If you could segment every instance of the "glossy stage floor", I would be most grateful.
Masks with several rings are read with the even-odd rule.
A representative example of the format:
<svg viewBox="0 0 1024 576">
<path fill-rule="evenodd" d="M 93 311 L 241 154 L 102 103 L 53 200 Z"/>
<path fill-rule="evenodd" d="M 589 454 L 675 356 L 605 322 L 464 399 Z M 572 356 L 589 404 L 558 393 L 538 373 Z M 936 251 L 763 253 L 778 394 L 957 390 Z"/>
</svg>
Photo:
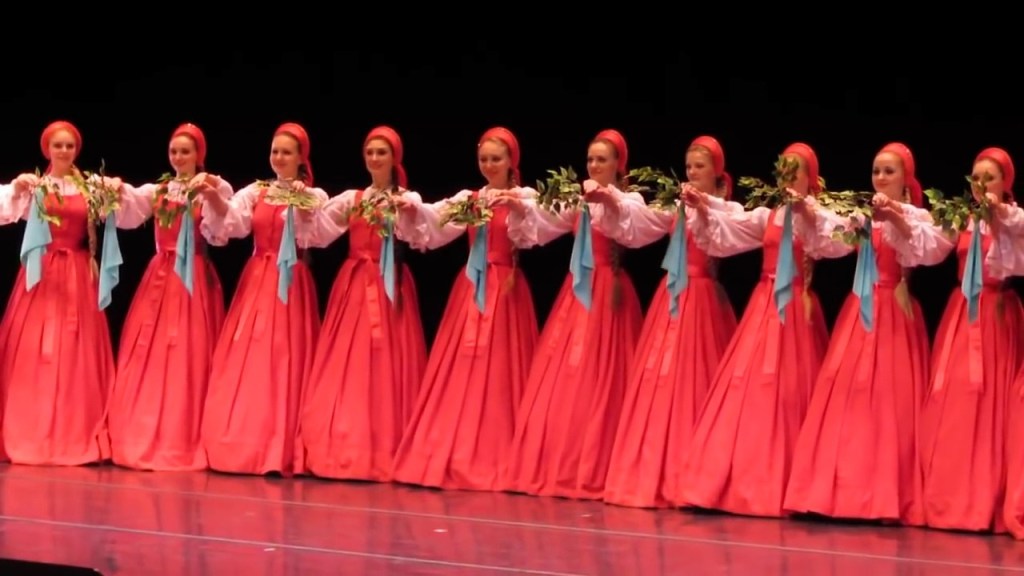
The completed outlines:
<svg viewBox="0 0 1024 576">
<path fill-rule="evenodd" d="M 103 575 L 181 575 L 230 574 L 234 576 L 345 574 L 491 574 L 510 573 L 560 575 L 740 574 L 748 576 L 853 574 L 857 576 L 1002 574 L 1024 572 L 1024 545 L 1004 536 L 981 536 L 925 530 L 787 520 L 753 519 L 720 515 L 627 509 L 596 503 L 492 493 L 445 492 L 394 485 L 233 476 L 210 473 L 141 473 L 111 467 L 43 468 L 0 465 L 0 557 L 88 567 Z"/>
</svg>

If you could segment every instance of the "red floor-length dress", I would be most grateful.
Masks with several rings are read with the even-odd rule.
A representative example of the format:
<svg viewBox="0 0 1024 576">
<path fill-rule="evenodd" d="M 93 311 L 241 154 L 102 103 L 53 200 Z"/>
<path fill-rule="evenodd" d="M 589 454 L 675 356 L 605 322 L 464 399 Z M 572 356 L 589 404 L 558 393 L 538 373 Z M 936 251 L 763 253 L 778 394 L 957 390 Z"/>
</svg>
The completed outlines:
<svg viewBox="0 0 1024 576">
<path fill-rule="evenodd" d="M 49 224 L 51 240 L 43 256 L 40 281 L 26 292 L 26 266 L 20 268 L 0 326 L 0 396 L 3 400 L 3 434 L 4 450 L 12 463 L 38 465 L 82 465 L 110 459 L 110 445 L 106 414 L 106 402 L 115 374 L 111 341 L 105 313 L 98 308 L 98 279 L 88 246 L 88 213 L 86 199 L 71 181 L 48 178 L 59 191 L 61 202 L 52 194 L 46 196 L 46 212 L 61 219 L 60 224 Z M 31 195 L 0 199 L 0 221 L 9 222 L 27 218 L 34 205 Z"/>
<path fill-rule="evenodd" d="M 693 225 L 694 240 L 710 255 L 723 257 L 763 247 L 762 277 L 752 294 L 734 336 L 722 358 L 696 424 L 682 475 L 680 504 L 720 510 L 742 515 L 781 517 L 783 500 L 796 440 L 828 342 L 827 327 L 816 295 L 807 284 L 808 260 L 839 255 L 844 250 L 821 231 L 828 214 L 816 209 L 817 227 L 808 226 L 803 217 L 793 214 L 793 261 L 795 265 L 791 299 L 784 310 L 785 322 L 780 318 L 774 294 L 776 270 L 783 234 L 785 209 L 772 210 L 762 207 L 744 213 L 737 203 L 712 198 L 707 218 L 698 218 Z"/>
<path fill-rule="evenodd" d="M 861 319 L 861 299 L 852 292 L 847 298 L 835 324 L 829 345 L 795 449 L 792 470 L 786 494 L 785 509 L 795 512 L 810 512 L 832 517 L 900 522 L 909 525 L 923 524 L 922 494 L 923 486 L 917 442 L 921 406 L 929 369 L 929 340 L 920 305 L 909 293 L 905 271 L 895 245 L 906 241 L 895 235 L 888 224 L 872 228 L 872 243 L 878 275 L 873 287 L 871 331 Z M 908 204 L 902 209 L 927 219 L 927 212 Z"/>
<path fill-rule="evenodd" d="M 1007 400 L 1005 448 L 1007 472 L 1003 519 L 1008 532 L 1017 540 L 1024 540 L 1024 350 L 1020 350 L 1018 360 L 1020 367 L 1006 395 Z M 1024 275 L 1024 209 L 1014 205 L 1001 220 L 997 239 L 986 260 L 990 274 L 1003 277 Z M 1024 338 L 1018 337 L 1018 346 L 1024 347 Z M 1006 303 L 1004 299 L 1003 306 L 1004 314 Z"/>
<path fill-rule="evenodd" d="M 18 221 L 26 208 L 19 205 L 15 206 L 18 202 L 15 197 L 14 184 L 0 184 L 0 215 L 2 218 L 0 225 L 7 225 Z M 0 463 L 8 462 L 8 458 L 4 449 L 3 434 L 4 391 L 2 380 L 0 380 Z M 2 348 L 0 348 L 0 358 L 3 354 Z"/>
<path fill-rule="evenodd" d="M 191 295 L 175 268 L 183 214 L 179 212 L 169 226 L 154 219 L 156 251 L 145 272 L 124 322 L 117 360 L 117 373 L 108 408 L 114 463 L 129 468 L 166 471 L 203 469 L 207 467 L 206 452 L 199 437 L 213 351 L 225 316 L 224 295 L 219 276 L 206 255 L 211 235 L 204 223 L 209 206 L 193 207 L 193 274 Z M 154 215 L 154 202 L 166 200 L 170 209 L 180 210 L 184 205 L 181 182 L 169 182 L 157 199 L 159 185 L 149 184 L 136 188 L 125 186 L 122 207 L 117 217 L 118 227 L 134 228 L 142 225 Z M 218 192 L 227 202 L 234 191 L 223 181 Z"/>
<path fill-rule="evenodd" d="M 574 274 L 567 275 L 538 341 L 522 400 L 516 416 L 516 425 L 504 479 L 506 490 L 537 495 L 584 499 L 602 499 L 618 419 L 621 412 L 629 366 L 643 320 L 641 307 L 631 279 L 618 263 L 621 248 L 601 232 L 603 207 L 598 204 L 589 204 L 593 219 L 590 230 L 593 259 L 591 306 L 586 308 L 573 290 Z M 567 211 L 557 214 L 546 212 L 533 203 L 527 203 L 528 212 L 523 222 L 514 221 L 530 244 L 542 245 L 572 230 L 579 240 L 581 211 Z M 614 195 L 621 196 L 623 192 L 610 188 Z"/>
<path fill-rule="evenodd" d="M 682 466 L 690 444 L 693 428 L 720 360 L 736 328 L 736 316 L 726 294 L 716 278 L 717 262 L 698 247 L 690 232 L 696 212 L 691 210 L 686 213 L 686 234 L 680 237 L 685 244 L 687 285 L 677 298 L 678 312 L 673 315 L 670 309 L 669 277 L 660 283 L 648 310 L 630 370 L 604 492 L 605 502 L 634 507 L 663 507 L 679 500 Z M 620 202 L 620 217 L 615 240 L 628 247 L 645 246 L 667 234 L 671 236 L 679 225 L 677 213 L 647 208 L 637 194 L 638 202 Z"/>
<path fill-rule="evenodd" d="M 426 361 L 426 349 L 415 282 L 409 268 L 402 263 L 395 263 L 395 301 L 388 296 L 381 270 L 381 237 L 379 228 L 355 214 L 347 214 L 347 224 L 339 227 L 333 224 L 338 216 L 347 213 L 370 195 L 388 193 L 372 188 L 365 190 L 348 190 L 330 200 L 317 217 L 324 239 L 334 239 L 347 230 L 349 237 L 349 253 L 333 285 L 311 371 L 309 388 L 303 408 L 302 427 L 309 471 L 318 476 L 339 479 L 391 481 L 394 455 L 411 415 Z M 402 191 L 404 195 L 417 199 L 416 192 Z"/>
<path fill-rule="evenodd" d="M 205 222 L 213 238 L 238 238 L 253 234 L 254 252 L 243 270 L 214 351 L 201 431 L 202 442 L 206 450 L 210 468 L 224 472 L 258 474 L 274 472 L 288 475 L 303 472 L 299 425 L 299 408 L 310 370 L 320 322 L 316 290 L 310 270 L 302 258 L 294 265 L 286 303 L 279 297 L 278 253 L 286 222 L 286 205 L 268 203 L 265 188 L 253 183 L 232 196 L 227 214 L 222 219 L 208 214 Z M 326 202 L 327 194 L 319 188 L 306 188 L 307 192 Z M 307 246 L 320 245 L 316 238 L 307 238 Z"/>
<path fill-rule="evenodd" d="M 981 238 L 983 282 L 976 321 L 969 323 L 967 299 L 958 285 L 951 294 L 934 340 L 931 373 L 923 408 L 919 443 L 924 477 L 924 509 L 926 525 L 933 528 L 960 530 L 1005 532 L 1004 514 L 1007 468 L 1007 437 L 1017 432 L 1007 427 L 1008 408 L 1017 392 L 1011 388 L 1022 357 L 1022 308 L 1017 294 L 1004 280 L 1004 267 L 992 258 L 1000 254 L 988 225 L 981 224 Z M 914 259 L 928 263 L 941 261 L 954 247 L 959 261 L 959 279 L 964 277 L 971 242 L 977 230 L 973 226 L 950 241 L 939 229 L 929 224 L 918 224 L 915 235 L 902 247 L 906 260 Z"/>
<path fill-rule="evenodd" d="M 696 213 L 691 210 L 686 213 L 685 228 L 680 227 L 677 212 L 647 208 L 640 195 L 628 195 L 634 202 L 620 202 L 620 217 L 615 225 L 605 216 L 606 228 L 613 231 L 615 241 L 631 248 L 647 245 L 666 235 L 671 237 L 666 263 L 673 257 L 671 244 L 678 233 L 686 253 L 686 288 L 678 295 L 676 315 L 670 307 L 669 275 L 659 284 L 647 311 L 626 389 L 626 395 L 612 450 L 604 492 L 604 501 L 627 506 L 650 507 L 667 506 L 678 497 L 680 473 L 695 422 L 723 353 L 736 328 L 736 317 L 728 298 L 716 278 L 718 262 L 698 247 L 689 231 Z"/>
<path fill-rule="evenodd" d="M 486 226 L 483 312 L 478 305 L 476 287 L 466 275 L 467 263 L 458 275 L 433 344 L 419 398 L 396 457 L 395 479 L 406 483 L 450 489 L 501 490 L 500 469 L 505 462 L 515 428 L 515 414 L 522 395 L 538 335 L 537 321 L 529 285 L 517 264 L 519 231 L 509 226 L 509 208 L 495 205 L 492 218 Z M 405 233 L 413 248 L 430 249 L 445 245 L 465 232 L 471 248 L 479 241 L 477 229 L 451 224 L 441 227 L 439 221 L 447 200 L 433 205 L 419 205 L 419 215 Z M 486 199 L 491 190 L 463 191 L 449 201 Z"/>
</svg>

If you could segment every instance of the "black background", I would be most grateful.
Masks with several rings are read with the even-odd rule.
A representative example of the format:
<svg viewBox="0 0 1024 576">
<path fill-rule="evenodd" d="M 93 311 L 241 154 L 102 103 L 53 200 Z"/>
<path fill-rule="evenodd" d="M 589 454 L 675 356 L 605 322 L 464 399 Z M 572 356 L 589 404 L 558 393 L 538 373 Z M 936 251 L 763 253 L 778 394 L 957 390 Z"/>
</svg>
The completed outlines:
<svg viewBox="0 0 1024 576">
<path fill-rule="evenodd" d="M 273 131 L 282 121 L 300 122 L 310 134 L 315 184 L 332 195 L 369 184 L 360 149 L 366 132 L 380 123 L 394 127 L 403 136 L 410 187 L 432 201 L 484 183 L 474 158 L 477 139 L 490 126 L 505 125 L 520 138 L 523 180 L 532 185 L 547 169 L 569 164 L 584 174 L 587 143 L 602 128 L 617 128 L 627 137 L 631 167 L 650 165 L 681 172 L 686 145 L 699 134 L 712 134 L 723 144 L 731 175 L 768 177 L 776 155 L 792 141 L 804 141 L 816 149 L 829 188 L 869 190 L 872 157 L 886 142 L 901 140 L 913 149 L 922 185 L 960 193 L 975 155 L 986 146 L 1003 146 L 1014 156 L 1024 148 L 1024 126 L 1016 96 L 1013 53 L 988 48 L 965 32 L 965 41 L 885 42 L 870 40 L 870 26 L 854 38 L 838 35 L 767 45 L 756 37 L 735 37 L 718 44 L 685 36 L 656 43 L 627 42 L 613 35 L 551 48 L 552 33 L 539 23 L 537 36 L 467 32 L 410 39 L 392 32 L 344 48 L 341 43 L 285 41 L 289 34 L 258 29 L 225 39 L 224 47 L 196 43 L 135 28 L 113 29 L 100 44 L 82 38 L 51 47 L 64 55 L 22 57 L 10 45 L 2 70 L 9 82 L 2 89 L 4 139 L 0 140 L 0 180 L 46 165 L 38 145 L 41 130 L 52 120 L 65 119 L 77 124 L 85 139 L 78 166 L 94 171 L 103 157 L 108 171 L 138 186 L 170 170 L 165 151 L 171 131 L 183 121 L 197 123 L 208 140 L 207 167 L 240 189 L 253 180 L 270 176 L 269 149 Z M 468 254 L 465 236 L 440 250 L 408 256 L 421 296 L 421 312 L 429 343 L 433 337 L 451 287 Z M 567 272 L 572 238 L 567 236 L 547 246 L 523 252 L 520 260 L 533 290 L 539 319 L 542 323 Z M 119 232 L 125 264 L 108 313 L 115 342 L 130 300 L 154 250 L 151 221 L 140 229 Z M 933 333 L 951 290 L 958 289 L 954 257 L 942 265 L 916 270 L 912 285 Z M 831 325 L 852 285 L 854 256 L 817 264 L 814 282 Z M 668 239 L 629 253 L 623 259 L 646 308 L 663 273 L 660 264 Z M 723 261 L 719 274 L 739 314 L 759 274 L 761 254 L 757 251 Z M 250 238 L 210 250 L 229 299 L 252 247 Z M 344 236 L 327 249 L 313 251 L 313 264 L 322 310 L 348 246 Z M 0 228 L 0 291 L 12 289 L 24 222 Z M 74 56 L 75 66 L 65 66 L 62 59 Z"/>
</svg>

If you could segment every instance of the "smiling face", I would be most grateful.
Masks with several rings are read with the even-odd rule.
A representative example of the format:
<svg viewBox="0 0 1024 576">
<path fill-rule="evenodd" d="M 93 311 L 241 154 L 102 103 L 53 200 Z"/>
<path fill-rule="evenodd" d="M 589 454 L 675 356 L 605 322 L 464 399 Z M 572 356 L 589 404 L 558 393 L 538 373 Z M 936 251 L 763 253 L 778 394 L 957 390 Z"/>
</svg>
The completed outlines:
<svg viewBox="0 0 1024 576">
<path fill-rule="evenodd" d="M 198 153 L 195 141 L 189 136 L 182 134 L 173 138 L 170 143 L 168 149 L 169 161 L 171 165 L 175 170 L 178 176 L 186 176 L 195 175 L 198 158 Z"/>
<path fill-rule="evenodd" d="M 364 148 L 364 156 L 366 168 L 375 181 L 386 181 L 390 180 L 394 164 L 393 152 L 388 141 L 382 138 L 373 138 L 367 142 Z"/>
<path fill-rule="evenodd" d="M 299 142 L 293 137 L 287 134 L 278 134 L 273 138 L 270 160 L 272 168 L 279 179 L 288 180 L 297 178 L 299 170 L 302 160 L 299 148 Z"/>
<path fill-rule="evenodd" d="M 719 193 L 717 183 L 713 161 L 710 151 L 703 147 L 697 146 L 689 150 L 686 154 L 685 162 L 687 181 L 703 193 L 715 195 Z"/>
<path fill-rule="evenodd" d="M 507 145 L 496 139 L 491 139 L 483 142 L 478 148 L 478 163 L 481 174 L 487 179 L 489 188 L 503 190 L 510 187 L 511 159 Z"/>
<path fill-rule="evenodd" d="M 602 186 L 608 186 L 614 183 L 617 179 L 617 166 L 618 158 L 614 146 L 607 142 L 603 141 L 596 141 L 591 144 L 588 149 L 587 164 L 588 176 Z"/>
<path fill-rule="evenodd" d="M 64 174 L 68 173 L 78 153 L 78 147 L 73 134 L 66 130 L 58 130 L 50 137 L 47 148 L 49 153 L 52 170 L 58 174 Z"/>
<path fill-rule="evenodd" d="M 883 194 L 893 200 L 902 202 L 906 201 L 905 192 L 905 174 L 902 160 L 897 154 L 890 152 L 882 152 L 875 157 L 872 169 L 872 182 L 875 192 Z"/>
</svg>

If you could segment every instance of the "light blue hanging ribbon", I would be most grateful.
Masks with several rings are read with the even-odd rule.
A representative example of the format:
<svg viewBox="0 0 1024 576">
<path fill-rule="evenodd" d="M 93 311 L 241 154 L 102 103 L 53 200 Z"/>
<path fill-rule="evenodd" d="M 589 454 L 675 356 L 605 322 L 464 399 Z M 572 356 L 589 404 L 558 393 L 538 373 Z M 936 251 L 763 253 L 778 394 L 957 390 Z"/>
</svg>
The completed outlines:
<svg viewBox="0 0 1024 576">
<path fill-rule="evenodd" d="M 872 223 L 870 218 L 866 218 L 864 228 L 868 237 L 860 239 L 860 244 L 853 285 L 853 293 L 857 295 L 860 301 L 860 315 L 863 326 L 870 333 L 873 329 L 873 303 L 874 287 L 878 280 L 878 272 L 876 255 L 873 247 L 872 230 Z"/>
<path fill-rule="evenodd" d="M 105 309 L 112 302 L 112 292 L 119 282 L 119 268 L 123 261 L 118 239 L 116 223 L 116 216 L 114 212 L 109 212 L 104 223 L 104 233 L 101 259 L 99 267 L 100 276 L 99 281 L 99 310 Z"/>
<path fill-rule="evenodd" d="M 778 250 L 778 256 L 776 268 L 776 275 L 773 290 L 780 322 L 785 323 L 785 309 L 792 299 L 793 295 L 793 283 L 796 273 L 793 250 L 793 222 L 792 207 L 788 205 L 785 208 L 783 229 L 781 241 Z"/>
<path fill-rule="evenodd" d="M 30 291 L 41 279 L 42 273 L 42 257 L 47 252 L 47 247 L 52 241 L 52 236 L 49 224 L 42 218 L 41 205 L 45 197 L 45 191 L 40 187 L 33 192 L 35 199 L 29 214 L 20 249 L 20 259 L 26 270 L 26 291 Z"/>
<path fill-rule="evenodd" d="M 980 226 L 980 221 L 976 220 L 967 256 L 966 264 L 961 286 L 961 290 L 968 302 L 968 323 L 974 323 L 978 315 L 979 303 L 983 285 L 982 268 L 982 234 Z"/>
<path fill-rule="evenodd" d="M 379 262 L 379 271 L 384 281 L 386 295 L 392 303 L 395 301 L 395 278 L 394 233 L 393 225 L 390 221 L 385 224 L 386 235 L 382 238 Z"/>
<path fill-rule="evenodd" d="M 584 205 L 574 242 L 570 264 L 570 269 L 573 276 L 573 291 L 580 303 L 589 311 L 591 307 L 594 260 L 591 227 L 591 218 L 588 205 Z"/>
<path fill-rule="evenodd" d="M 669 295 L 669 310 L 672 317 L 677 317 L 679 312 L 679 305 L 678 301 L 681 293 L 688 287 L 686 225 L 686 213 L 681 209 L 678 214 L 676 225 L 671 235 L 669 244 L 661 266 L 667 273 L 667 287 Z"/>
<path fill-rule="evenodd" d="M 475 228 L 475 237 L 470 252 L 466 268 L 466 275 L 475 287 L 475 299 L 479 312 L 485 313 L 486 293 L 488 238 L 488 227 L 486 223 Z"/>
<path fill-rule="evenodd" d="M 190 206 L 186 202 L 186 208 L 182 216 L 176 245 L 175 264 L 174 270 L 184 284 L 189 294 L 193 294 L 195 240 L 194 235 L 194 220 Z"/>
<path fill-rule="evenodd" d="M 294 206 L 288 206 L 286 214 L 286 220 L 279 247 L 277 263 L 279 275 L 278 288 L 278 295 L 281 302 L 287 304 L 290 286 L 292 281 L 293 269 L 298 260 L 297 250 L 295 238 Z"/>
</svg>

